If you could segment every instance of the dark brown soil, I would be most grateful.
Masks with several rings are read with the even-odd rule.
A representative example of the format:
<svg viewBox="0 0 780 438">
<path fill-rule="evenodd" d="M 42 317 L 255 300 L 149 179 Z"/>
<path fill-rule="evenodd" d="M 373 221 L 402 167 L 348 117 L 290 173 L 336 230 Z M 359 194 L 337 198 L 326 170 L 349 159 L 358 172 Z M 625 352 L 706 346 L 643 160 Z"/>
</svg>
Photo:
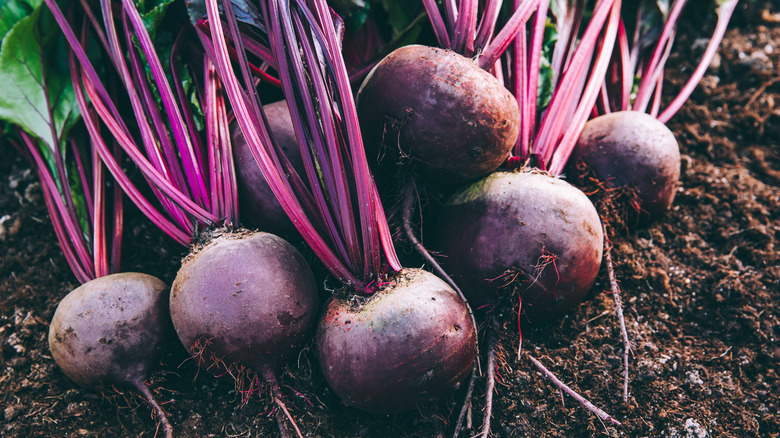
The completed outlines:
<svg viewBox="0 0 780 438">
<path fill-rule="evenodd" d="M 544 436 L 748 437 L 780 435 L 780 224 L 780 36 L 780 13 L 767 2 L 742 2 L 718 58 L 685 108 L 669 123 L 682 146 L 682 181 L 672 211 L 655 223 L 615 235 L 613 255 L 624 296 L 628 331 L 632 341 L 630 403 L 622 403 L 622 343 L 605 269 L 586 302 L 552 326 L 524 330 L 524 353 L 517 359 L 517 333 L 510 327 L 501 342 L 503 357 L 497 386 L 493 437 Z M 129 392 L 100 395 L 76 388 L 53 363 L 47 345 L 48 323 L 60 298 L 77 285 L 56 243 L 36 179 L 24 161 L 11 152 L 0 164 L 0 437 L 155 436 L 155 424 L 147 404 L 137 395 Z M 245 401 L 231 380 L 198 373 L 179 346 L 172 340 L 150 382 L 180 437 L 278 436 L 268 388 Z M 325 385 L 309 349 L 281 375 L 282 390 L 306 437 L 433 437 L 443 430 L 449 435 L 462 396 L 419 408 L 406 415 L 376 417 L 345 408 Z M 130 216 L 126 233 L 124 268 L 155 274 L 170 284 L 184 251 Z M 527 359 L 530 352 L 562 380 L 623 423 L 622 427 L 607 426 L 549 383 Z M 678 87 L 703 47 L 692 31 L 704 33 L 699 22 L 691 19 L 681 33 L 668 88 Z M 480 424 L 485 378 L 479 378 L 475 387 L 474 427 Z"/>
</svg>

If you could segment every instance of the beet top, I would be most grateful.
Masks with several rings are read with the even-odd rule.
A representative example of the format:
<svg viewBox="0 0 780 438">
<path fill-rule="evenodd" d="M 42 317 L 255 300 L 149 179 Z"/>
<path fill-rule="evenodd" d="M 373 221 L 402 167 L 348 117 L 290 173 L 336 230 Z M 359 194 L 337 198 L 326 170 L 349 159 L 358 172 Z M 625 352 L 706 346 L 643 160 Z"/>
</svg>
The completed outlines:
<svg viewBox="0 0 780 438">
<path fill-rule="evenodd" d="M 593 284 L 598 273 L 603 251 L 603 231 L 596 209 L 583 193 L 566 182 L 540 172 L 497 172 L 469 186 L 453 195 L 441 211 L 434 239 L 434 247 L 445 255 L 445 267 L 475 307 L 496 302 L 501 291 L 516 288 L 522 298 L 523 313 L 532 321 L 545 321 L 563 313 L 581 300 Z"/>
<path fill-rule="evenodd" d="M 495 170 L 509 155 L 519 133 L 520 116 L 517 102 L 510 92 L 494 77 L 479 67 L 475 62 L 452 51 L 417 45 L 412 45 L 397 49 L 386 57 L 371 71 L 358 92 L 358 113 L 369 159 L 379 159 L 390 169 L 398 161 L 408 158 L 425 174 L 441 178 L 448 184 L 479 178 Z"/>
<path fill-rule="evenodd" d="M 318 358 L 324 375 L 329 384 L 346 405 L 370 412 L 387 414 L 413 409 L 419 403 L 434 399 L 452 391 L 470 371 L 476 352 L 476 331 L 464 302 L 458 296 L 445 282 L 429 272 L 417 269 L 405 269 L 390 279 L 380 290 L 365 298 L 353 297 L 349 299 L 332 298 L 327 304 L 319 324 L 316 340 Z"/>
</svg>

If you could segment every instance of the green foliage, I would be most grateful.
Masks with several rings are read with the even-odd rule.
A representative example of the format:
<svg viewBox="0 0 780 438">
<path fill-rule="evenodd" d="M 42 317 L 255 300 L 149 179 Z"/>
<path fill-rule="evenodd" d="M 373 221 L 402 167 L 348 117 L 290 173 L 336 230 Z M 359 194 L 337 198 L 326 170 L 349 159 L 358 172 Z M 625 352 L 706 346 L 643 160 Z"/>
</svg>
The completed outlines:
<svg viewBox="0 0 780 438">
<path fill-rule="evenodd" d="M 36 138 L 41 140 L 50 148 L 60 147 L 69 130 L 78 119 L 79 114 L 67 67 L 66 51 L 58 27 L 46 8 L 38 2 L 38 6 L 11 26 L 4 37 L 0 49 L 0 82 L 3 86 L 3 92 L 0 96 L 0 119 L 17 125 Z M 31 3 L 25 1 L 8 0 L 3 6 L 3 12 L 15 2 L 17 6 Z"/>
<path fill-rule="evenodd" d="M 23 0 L 13 1 L 0 0 L 0 42 L 11 28 L 22 19 L 30 15 L 35 8 L 39 6 L 42 0 Z"/>
<path fill-rule="evenodd" d="M 328 3 L 344 21 L 346 28 L 349 32 L 353 32 L 360 28 L 365 22 L 369 14 L 369 10 L 371 9 L 371 3 L 365 0 L 329 0 Z"/>
<path fill-rule="evenodd" d="M 550 103 L 553 93 L 553 79 L 554 73 L 551 64 L 554 49 L 558 39 L 558 32 L 555 24 L 548 18 L 545 24 L 544 37 L 539 67 L 539 72 L 537 94 L 537 107 L 540 109 L 544 108 Z"/>
<path fill-rule="evenodd" d="M 387 15 L 387 21 L 393 32 L 394 37 L 400 34 L 411 24 L 421 11 L 422 7 L 422 3 L 418 0 L 379 0 L 383 8 Z"/>
<path fill-rule="evenodd" d="M 79 119 L 79 112 L 67 65 L 67 48 L 59 28 L 42 1 L 10 0 L 3 3 L 1 9 L 3 38 L 0 47 L 0 82 L 3 86 L 3 92 L 0 96 L 0 120 L 18 126 L 33 137 L 37 142 L 38 149 L 49 167 L 49 173 L 54 177 L 61 195 L 70 190 L 82 230 L 88 230 L 86 202 L 83 196 L 84 191 L 79 182 L 77 170 L 74 163 L 66 164 L 68 153 L 67 143 L 68 133 Z M 65 174 L 60 173 L 56 163 L 59 154 Z"/>
<path fill-rule="evenodd" d="M 136 6 L 143 20 L 145 26 L 153 41 L 155 40 L 156 32 L 160 26 L 170 5 L 172 4 L 174 0 L 140 0 L 136 2 Z"/>
</svg>

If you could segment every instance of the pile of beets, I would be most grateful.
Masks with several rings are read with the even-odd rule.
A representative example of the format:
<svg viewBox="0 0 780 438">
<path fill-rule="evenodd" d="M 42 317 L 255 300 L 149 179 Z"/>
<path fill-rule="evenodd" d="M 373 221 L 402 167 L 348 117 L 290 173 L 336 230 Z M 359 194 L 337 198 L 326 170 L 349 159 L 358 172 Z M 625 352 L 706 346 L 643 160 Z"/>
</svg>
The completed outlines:
<svg viewBox="0 0 780 438">
<path fill-rule="evenodd" d="M 313 346 L 323 377 L 345 405 L 376 414 L 397 414 L 454 394 L 462 401 L 453 435 L 460 435 L 475 382 L 485 381 L 487 397 L 481 436 L 488 437 L 496 363 L 495 332 L 509 313 L 521 328 L 548 323 L 575 308 L 587 296 L 601 269 L 607 269 L 618 297 L 609 251 L 610 231 L 657 221 L 674 201 L 681 158 L 674 134 L 664 125 L 686 100 L 710 63 L 737 1 L 720 2 L 715 33 L 688 84 L 671 97 L 662 91 L 664 67 L 685 0 L 677 0 L 663 12 L 652 1 L 421 0 L 416 19 L 390 25 L 381 1 L 360 12 L 321 0 L 195 0 L 152 7 L 127 0 L 68 2 L 46 0 L 35 6 L 12 0 L 0 5 L 37 37 L 41 50 L 52 50 L 52 38 L 68 49 L 67 69 L 39 68 L 62 74 L 62 81 L 40 80 L 34 95 L 67 96 L 73 111 L 62 121 L 62 100 L 43 99 L 52 132 L 35 131 L 25 120 L 5 116 L 4 134 L 38 169 L 57 235 L 72 269 L 83 285 L 62 299 L 51 322 L 49 340 L 52 356 L 69 379 L 88 389 L 127 387 L 138 391 L 149 401 L 165 437 L 176 432 L 145 382 L 162 344 L 176 336 L 202 369 L 270 389 L 281 436 L 303 436 L 284 400 L 276 375 L 307 345 Z M 190 250 L 171 286 L 146 274 L 120 272 L 123 201 L 130 200 L 155 225 Z M 553 377 L 555 382 L 603 420 L 621 424 Z M 624 398 L 628 398 L 628 338 L 626 334 Z M 20 50 L 10 37 L 3 39 L 2 53 Z"/>
</svg>

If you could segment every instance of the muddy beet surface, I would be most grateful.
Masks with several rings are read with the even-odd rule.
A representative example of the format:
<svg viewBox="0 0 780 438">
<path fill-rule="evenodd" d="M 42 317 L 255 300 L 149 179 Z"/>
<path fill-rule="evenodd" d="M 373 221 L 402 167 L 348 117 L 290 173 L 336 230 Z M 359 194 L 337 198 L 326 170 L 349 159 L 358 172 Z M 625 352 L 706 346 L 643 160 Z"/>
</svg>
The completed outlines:
<svg viewBox="0 0 780 438">
<path fill-rule="evenodd" d="M 623 290 L 628 331 L 632 341 L 630 401 L 622 402 L 622 343 L 605 269 L 585 302 L 553 325 L 523 330 L 523 353 L 517 359 L 517 326 L 507 322 L 502 340 L 493 429 L 495 437 L 546 436 L 747 437 L 780 435 L 780 314 L 780 75 L 780 13 L 772 2 L 742 2 L 712 67 L 688 103 L 669 125 L 680 141 L 683 156 L 681 183 L 672 211 L 655 223 L 613 235 L 616 272 Z M 119 388 L 107 395 L 77 389 L 54 364 L 47 347 L 48 323 L 60 298 L 78 285 L 56 243 L 35 175 L 13 149 L 7 152 L 0 165 L 0 437 L 155 436 L 155 424 L 149 408 L 139 396 Z M 149 383 L 169 414 L 177 437 L 219 437 L 278 436 L 268 389 L 246 393 L 228 377 L 218 378 L 197 371 L 175 340 L 169 342 Z M 430 437 L 451 431 L 463 394 L 430 406 L 421 406 L 406 415 L 377 417 L 344 408 L 325 384 L 309 347 L 281 374 L 282 392 L 306 437 Z M 171 284 L 178 262 L 186 253 L 130 211 L 125 238 L 123 269 L 148 272 Z M 687 17 L 671 62 L 668 90 L 679 88 L 704 44 L 692 31 L 704 33 L 696 17 Z M 564 381 L 624 424 L 621 428 L 605 424 L 547 382 L 527 358 L 530 353 Z M 474 428 L 481 424 L 485 383 L 482 377 L 475 384 Z"/>
</svg>

